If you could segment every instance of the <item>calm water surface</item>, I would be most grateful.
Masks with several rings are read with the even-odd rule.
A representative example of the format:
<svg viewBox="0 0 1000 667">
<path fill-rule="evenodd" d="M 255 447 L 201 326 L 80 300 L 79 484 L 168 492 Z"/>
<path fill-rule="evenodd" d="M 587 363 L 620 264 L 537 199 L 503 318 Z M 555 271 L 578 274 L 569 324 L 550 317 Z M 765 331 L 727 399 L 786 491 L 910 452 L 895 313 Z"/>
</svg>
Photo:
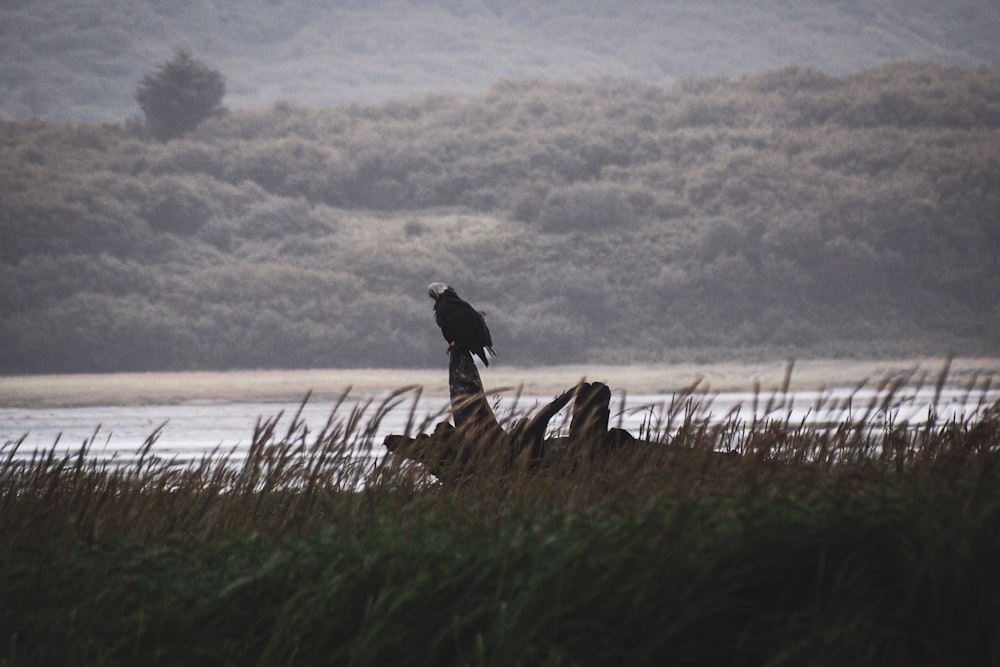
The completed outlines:
<svg viewBox="0 0 1000 667">
<path fill-rule="evenodd" d="M 313 435 L 331 423 L 343 425 L 355 413 L 357 425 L 350 441 L 371 446 L 373 455 L 382 452 L 381 442 L 386 434 L 429 432 L 437 422 L 448 419 L 447 399 L 403 396 L 386 405 L 385 395 L 351 397 L 336 409 L 329 403 L 195 402 L 168 405 L 79 407 L 75 408 L 0 408 L 0 443 L 6 456 L 18 440 L 17 457 L 45 450 L 75 451 L 88 442 L 92 457 L 129 458 L 156 432 L 152 453 L 166 458 L 195 459 L 217 450 L 238 455 L 250 446 L 256 424 L 263 419 L 278 418 L 277 434 L 284 435 L 301 406 L 301 420 Z M 976 391 L 945 387 L 939 394 L 932 388 L 902 389 L 889 397 L 874 390 L 839 389 L 789 394 L 715 393 L 706 394 L 636 395 L 614 394 L 612 401 L 612 424 L 638 434 L 669 432 L 687 413 L 710 421 L 767 419 L 788 420 L 793 424 L 866 420 L 876 426 L 890 418 L 895 423 L 923 423 L 931 414 L 938 420 L 973 418 L 987 405 L 1000 400 L 1000 390 Z M 550 401 L 552 397 L 501 396 L 490 399 L 500 420 L 532 412 Z M 551 421 L 552 428 L 568 427 L 568 409 Z"/>
</svg>

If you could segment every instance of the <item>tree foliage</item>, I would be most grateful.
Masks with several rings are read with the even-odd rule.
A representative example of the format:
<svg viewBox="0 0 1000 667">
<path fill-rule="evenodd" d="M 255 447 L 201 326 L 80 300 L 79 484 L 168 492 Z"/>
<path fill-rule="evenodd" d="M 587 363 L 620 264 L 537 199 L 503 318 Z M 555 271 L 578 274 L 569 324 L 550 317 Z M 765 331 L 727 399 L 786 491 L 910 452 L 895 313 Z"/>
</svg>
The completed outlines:
<svg viewBox="0 0 1000 667">
<path fill-rule="evenodd" d="M 310 110 L 288 104 L 209 119 L 184 137 L 167 143 L 149 142 L 135 128 L 28 121 L 0 123 L 0 372 L 192 368 L 441 365 L 444 353 L 424 289 L 431 281 L 446 280 L 486 312 L 501 364 L 667 361 L 739 356 L 1000 354 L 996 333 L 1000 327 L 1000 74 L 995 70 L 900 64 L 838 78 L 795 67 L 738 79 L 689 81 L 668 89 L 616 79 L 573 84 L 507 80 L 478 96 L 430 96 L 376 105 Z"/>
<path fill-rule="evenodd" d="M 220 112 L 222 99 L 225 93 L 225 82 L 222 74 L 196 59 L 189 51 L 181 50 L 172 61 L 162 64 L 154 71 L 145 75 L 138 85 L 136 98 L 146 118 L 147 127 L 154 136 L 165 141 L 191 131 L 206 119 Z"/>
</svg>

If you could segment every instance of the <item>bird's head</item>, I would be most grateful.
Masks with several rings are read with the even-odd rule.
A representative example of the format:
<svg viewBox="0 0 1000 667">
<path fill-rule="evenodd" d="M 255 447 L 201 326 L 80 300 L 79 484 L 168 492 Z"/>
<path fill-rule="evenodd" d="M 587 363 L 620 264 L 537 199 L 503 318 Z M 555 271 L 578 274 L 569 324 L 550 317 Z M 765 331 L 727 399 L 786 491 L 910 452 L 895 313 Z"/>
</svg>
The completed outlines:
<svg viewBox="0 0 1000 667">
<path fill-rule="evenodd" d="M 445 292 L 450 291 L 454 292 L 453 288 L 442 282 L 434 282 L 428 286 L 428 293 L 433 300 L 437 301 Z"/>
</svg>

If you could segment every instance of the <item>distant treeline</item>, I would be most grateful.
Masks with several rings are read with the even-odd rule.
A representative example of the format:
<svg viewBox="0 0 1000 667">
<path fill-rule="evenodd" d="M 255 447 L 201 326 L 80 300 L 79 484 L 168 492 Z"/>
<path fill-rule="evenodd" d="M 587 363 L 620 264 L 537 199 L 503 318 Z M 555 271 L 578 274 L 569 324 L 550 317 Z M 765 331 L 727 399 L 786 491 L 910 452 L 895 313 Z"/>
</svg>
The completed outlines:
<svg viewBox="0 0 1000 667">
<path fill-rule="evenodd" d="M 790 68 L 734 80 L 692 80 L 668 89 L 610 79 L 575 85 L 509 80 L 478 96 L 429 96 L 376 105 L 315 110 L 286 105 L 214 118 L 184 138 L 163 143 L 150 138 L 141 125 L 76 125 L 38 121 L 3 122 L 0 135 L 0 373 L 256 367 L 444 365 L 445 344 L 434 324 L 425 286 L 442 279 L 487 313 L 501 363 L 634 362 L 749 355 L 1000 354 L 1000 71 L 902 63 L 838 78 L 807 68 Z"/>
<path fill-rule="evenodd" d="M 429 92 L 480 93 L 498 79 L 542 76 L 555 80 L 583 80 L 602 76 L 633 77 L 655 85 L 669 85 L 681 79 L 704 76 L 737 76 L 797 64 L 840 75 L 891 62 L 931 60 L 957 66 L 1000 65 L 1000 6 L 994 0 L 955 0 L 914 3 L 908 0 L 798 0 L 793 6 L 768 0 L 741 0 L 736 10 L 732 0 L 681 0 L 608 3 L 600 0 L 439 0 L 340 2 L 321 0 L 213 0 L 209 2 L 76 0 L 0 1 L 0 118 L 38 117 L 79 122 L 117 120 L 136 115 L 135 83 L 179 49 L 189 49 L 228 78 L 226 105 L 238 109 L 258 109 L 284 98 L 312 108 L 375 102 Z"/>
</svg>

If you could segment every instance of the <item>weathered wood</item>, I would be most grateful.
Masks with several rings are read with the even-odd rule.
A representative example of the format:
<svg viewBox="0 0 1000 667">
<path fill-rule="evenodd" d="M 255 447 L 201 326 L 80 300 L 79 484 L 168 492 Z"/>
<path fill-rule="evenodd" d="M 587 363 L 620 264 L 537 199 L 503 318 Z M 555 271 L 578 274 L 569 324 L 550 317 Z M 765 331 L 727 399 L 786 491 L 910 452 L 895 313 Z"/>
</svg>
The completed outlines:
<svg viewBox="0 0 1000 667">
<path fill-rule="evenodd" d="M 608 454 L 620 448 L 632 446 L 638 442 L 634 436 L 626 430 L 618 428 L 609 428 L 611 391 L 605 384 L 597 382 L 593 383 L 582 382 L 577 388 L 568 441 L 579 450 L 586 451 L 592 455 L 599 453 Z"/>
<path fill-rule="evenodd" d="M 513 434 L 514 438 L 516 451 L 515 456 L 527 451 L 528 462 L 534 462 L 544 458 L 544 436 L 550 421 L 576 394 L 576 388 L 565 391 L 558 396 L 546 406 L 540 410 L 529 420 L 519 423 Z"/>
<path fill-rule="evenodd" d="M 430 473 L 443 480 L 453 481 L 465 477 L 478 466 L 485 466 L 487 459 L 505 466 L 512 457 L 511 438 L 500 425 L 487 400 L 480 376 L 471 354 L 453 347 L 449 349 L 449 388 L 454 426 L 446 422 L 439 423 L 431 435 L 421 434 L 415 437 L 396 435 L 387 435 L 382 444 L 391 452 L 424 465 Z"/>
<path fill-rule="evenodd" d="M 486 391 L 470 352 L 453 347 L 448 350 L 448 389 L 451 395 L 451 411 L 457 433 L 451 437 L 453 443 L 445 449 L 454 455 L 461 454 L 463 468 L 470 456 L 492 456 L 509 457 L 510 438 L 500 425 L 486 397 Z"/>
<path fill-rule="evenodd" d="M 495 438 L 504 433 L 487 400 L 480 375 L 470 352 L 451 348 L 449 352 L 449 387 L 453 418 L 456 428 L 471 436 Z"/>
<path fill-rule="evenodd" d="M 595 443 L 602 442 L 607 434 L 610 418 L 610 403 L 611 393 L 609 388 L 605 384 L 598 382 L 593 383 L 581 382 L 577 387 L 569 433 L 570 439 L 575 442 L 586 442 Z"/>
<path fill-rule="evenodd" d="M 461 474 L 468 462 L 470 450 L 468 444 L 450 423 L 442 422 L 436 426 L 433 434 L 420 434 L 415 437 L 399 435 L 388 435 L 382 443 L 390 452 L 423 465 L 429 473 L 441 479 L 453 478 Z"/>
<path fill-rule="evenodd" d="M 521 421 L 508 433 L 500 425 L 488 402 L 479 372 L 470 353 L 453 348 L 449 352 L 449 390 L 454 424 L 439 423 L 432 435 L 422 434 L 415 437 L 396 435 L 385 436 L 384 445 L 390 452 L 422 464 L 432 474 L 443 480 L 457 480 L 487 469 L 507 469 L 517 465 L 526 465 L 531 468 L 544 464 L 548 449 L 565 452 L 568 447 L 591 458 L 599 453 L 608 453 L 622 446 L 637 443 L 632 435 L 620 429 L 609 429 L 611 391 L 605 384 L 583 382 L 557 396 L 530 419 Z M 569 436 L 545 440 L 549 421 L 572 400 L 574 404 Z"/>
<path fill-rule="evenodd" d="M 432 435 L 420 434 L 415 437 L 393 434 L 385 437 L 383 444 L 389 451 L 422 464 L 433 474 L 439 478 L 464 475 L 467 466 L 490 457 L 509 468 L 519 461 L 533 468 L 544 456 L 545 442 L 544 436 L 551 418 L 571 401 L 576 392 L 575 388 L 559 395 L 530 419 L 519 422 L 508 434 L 497 424 L 495 430 L 488 420 L 485 428 L 478 428 L 475 421 L 466 421 L 460 430 L 445 422 L 439 423 Z"/>
</svg>

